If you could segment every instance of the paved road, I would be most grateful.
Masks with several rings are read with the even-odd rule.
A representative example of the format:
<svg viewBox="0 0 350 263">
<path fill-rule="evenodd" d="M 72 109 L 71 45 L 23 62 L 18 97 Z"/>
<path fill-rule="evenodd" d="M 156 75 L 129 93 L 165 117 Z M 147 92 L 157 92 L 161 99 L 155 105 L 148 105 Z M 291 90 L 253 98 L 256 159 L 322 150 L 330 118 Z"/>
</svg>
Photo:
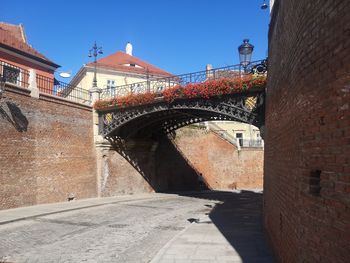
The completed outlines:
<svg viewBox="0 0 350 263">
<path fill-rule="evenodd" d="M 229 202 L 239 207 L 239 194 L 225 193 L 217 193 L 194 196 L 158 195 L 151 199 L 116 202 L 95 207 L 43 216 L 38 216 L 33 218 L 0 225 L 0 261 L 13 262 L 148 262 L 155 258 L 157 262 L 176 262 L 176 256 L 166 253 L 176 253 L 176 247 L 169 250 L 169 246 L 177 246 L 186 233 L 191 236 L 194 225 L 200 225 L 200 221 L 207 217 L 212 217 L 211 227 L 217 229 L 216 234 L 221 232 L 221 238 L 228 240 L 227 250 L 235 251 L 233 245 L 241 246 L 230 241 L 230 232 L 225 233 L 227 227 L 227 221 L 220 219 L 220 207 L 223 208 L 224 217 L 228 218 L 227 213 L 232 208 L 226 206 Z M 254 224 L 254 230 L 258 229 L 259 237 L 261 237 L 259 222 L 255 219 L 260 217 L 260 197 L 255 198 L 251 196 L 249 202 L 255 203 L 252 208 L 257 211 L 248 212 L 255 218 L 252 222 L 248 217 L 248 224 Z M 243 240 L 245 254 L 248 248 L 247 240 Z M 206 243 L 206 250 L 210 251 L 210 245 L 215 245 L 215 239 L 212 244 Z M 200 218 L 195 224 L 189 222 Z M 239 256 L 235 262 L 241 262 Z M 189 259 L 181 262 L 193 262 Z M 242 201 L 247 203 L 246 197 Z M 201 233 L 207 230 L 202 228 Z M 217 204 L 218 208 L 212 209 Z M 192 253 L 191 249 L 186 253 Z M 187 248 L 182 246 L 182 250 Z"/>
</svg>

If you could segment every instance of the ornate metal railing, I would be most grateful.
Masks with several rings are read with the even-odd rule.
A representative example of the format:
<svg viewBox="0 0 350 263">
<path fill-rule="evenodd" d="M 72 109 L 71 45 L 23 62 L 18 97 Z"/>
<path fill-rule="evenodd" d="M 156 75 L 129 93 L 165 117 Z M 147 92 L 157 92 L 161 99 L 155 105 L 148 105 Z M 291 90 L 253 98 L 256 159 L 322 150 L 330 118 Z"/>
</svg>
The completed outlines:
<svg viewBox="0 0 350 263">
<path fill-rule="evenodd" d="M 255 72 L 258 73 L 262 73 L 266 72 L 267 66 L 267 60 L 259 60 L 251 63 L 244 69 L 240 64 L 218 68 L 201 71 L 185 74 L 179 75 L 175 75 L 170 77 L 158 78 L 150 79 L 146 81 L 102 89 L 100 96 L 100 99 L 105 99 L 125 96 L 131 94 L 144 93 L 148 92 L 155 93 L 160 93 L 168 88 L 173 87 L 177 85 L 185 85 L 189 83 L 199 83 L 204 82 L 208 80 L 224 78 L 232 78 L 238 76 L 250 74 Z"/>
</svg>

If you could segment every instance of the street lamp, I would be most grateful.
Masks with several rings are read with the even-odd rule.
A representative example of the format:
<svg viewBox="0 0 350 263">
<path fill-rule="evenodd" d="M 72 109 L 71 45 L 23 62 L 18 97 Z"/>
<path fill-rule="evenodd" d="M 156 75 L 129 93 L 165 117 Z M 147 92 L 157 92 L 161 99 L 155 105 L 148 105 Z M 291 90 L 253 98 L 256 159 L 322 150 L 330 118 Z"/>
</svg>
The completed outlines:
<svg viewBox="0 0 350 263">
<path fill-rule="evenodd" d="M 254 46 L 249 43 L 249 39 L 244 39 L 242 44 L 238 47 L 240 62 L 240 63 L 243 67 L 245 72 L 247 67 L 250 63 L 251 61 L 251 57 L 253 52 Z"/>
<path fill-rule="evenodd" d="M 267 3 L 266 5 L 266 0 L 264 0 L 261 6 L 262 11 L 263 10 L 266 10 L 268 7 Z"/>
<path fill-rule="evenodd" d="M 93 84 L 93 88 L 97 88 L 97 84 L 96 71 L 96 58 L 98 55 L 99 54 L 103 54 L 102 47 L 97 47 L 96 41 L 95 40 L 94 46 L 89 51 L 89 57 L 94 57 L 94 73 Z"/>
</svg>

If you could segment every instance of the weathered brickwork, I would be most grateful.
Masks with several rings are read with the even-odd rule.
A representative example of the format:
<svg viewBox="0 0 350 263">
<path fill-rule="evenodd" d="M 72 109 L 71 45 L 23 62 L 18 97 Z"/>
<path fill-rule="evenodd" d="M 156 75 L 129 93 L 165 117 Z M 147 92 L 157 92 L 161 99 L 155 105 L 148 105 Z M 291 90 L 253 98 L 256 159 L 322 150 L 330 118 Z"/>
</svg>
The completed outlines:
<svg viewBox="0 0 350 263">
<path fill-rule="evenodd" d="M 176 145 L 183 154 L 198 172 L 202 174 L 208 185 L 212 189 L 231 189 L 254 188 L 262 188 L 263 184 L 263 148 L 248 148 L 238 151 L 236 147 L 223 139 L 214 133 L 196 129 L 186 128 L 182 128 L 176 132 Z"/>
<path fill-rule="evenodd" d="M 276 1 L 270 26 L 269 47 L 269 65 L 267 94 L 264 179 L 264 203 L 265 225 L 279 262 L 349 262 L 350 256 L 350 78 L 350 4 L 349 0 L 325 1 L 294 0 L 288 1 Z"/>
<path fill-rule="evenodd" d="M 21 88 L 9 87 L 0 101 L 0 185 L 0 209 L 19 207 L 43 203 L 66 201 L 70 193 L 79 198 L 96 197 L 96 170 L 95 151 L 93 141 L 92 124 L 92 115 L 90 107 L 69 102 L 46 95 L 41 95 L 38 100 L 29 96 L 29 91 Z"/>
<path fill-rule="evenodd" d="M 198 189 L 197 172 L 189 165 L 187 160 L 183 157 L 174 144 L 168 137 L 162 137 L 157 141 L 150 139 L 145 139 L 129 140 L 116 147 L 112 147 L 108 144 L 98 147 L 98 160 L 101 177 L 99 181 L 100 193 L 101 196 L 110 196 L 124 194 L 131 194 L 156 191 L 157 192 L 175 191 L 194 190 Z"/>
<path fill-rule="evenodd" d="M 97 146 L 97 160 L 99 172 L 100 175 L 98 184 L 99 188 L 99 194 L 103 197 L 119 195 L 152 192 L 154 191 L 151 182 L 155 175 L 155 164 L 154 151 L 152 151 L 152 146 L 155 142 L 144 140 L 138 140 L 124 143 L 118 147 L 111 147 L 110 143 L 106 142 L 102 145 Z"/>
</svg>

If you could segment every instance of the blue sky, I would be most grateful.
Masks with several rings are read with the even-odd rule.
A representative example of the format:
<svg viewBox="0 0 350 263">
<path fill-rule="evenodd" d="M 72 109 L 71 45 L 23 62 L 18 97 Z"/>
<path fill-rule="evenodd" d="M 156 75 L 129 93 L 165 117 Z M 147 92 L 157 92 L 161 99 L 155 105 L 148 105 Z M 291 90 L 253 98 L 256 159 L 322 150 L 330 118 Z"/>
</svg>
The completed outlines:
<svg viewBox="0 0 350 263">
<path fill-rule="evenodd" d="M 95 40 L 102 47 L 104 52 L 103 56 L 111 54 L 119 50 L 124 50 L 128 40 L 133 44 L 133 54 L 137 57 L 172 73 L 177 74 L 201 70 L 205 69 L 205 65 L 209 63 L 216 67 L 235 64 L 239 63 L 237 48 L 244 38 L 249 38 L 254 47 L 253 60 L 264 59 L 267 53 L 267 35 L 269 16 L 268 10 L 261 10 L 260 6 L 263 0 L 141 0 L 80 1 L 66 0 L 57 1 L 39 0 L 27 1 L 13 0 L 11 1 L 2 1 L 0 21 L 17 24 L 23 22 L 29 43 L 39 51 L 58 64 L 62 66 L 61 70 L 77 72 L 83 63 L 91 62 L 88 53 Z"/>
</svg>

